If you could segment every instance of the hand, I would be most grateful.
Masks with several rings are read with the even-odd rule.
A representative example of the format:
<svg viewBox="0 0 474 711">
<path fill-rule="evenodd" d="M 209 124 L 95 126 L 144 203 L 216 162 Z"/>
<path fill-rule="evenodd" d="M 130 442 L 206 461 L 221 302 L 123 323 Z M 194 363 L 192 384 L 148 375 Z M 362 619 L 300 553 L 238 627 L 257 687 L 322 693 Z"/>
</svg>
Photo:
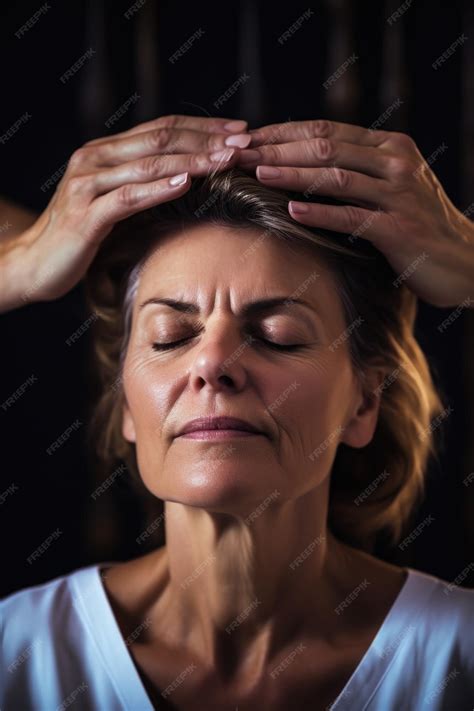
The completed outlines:
<svg viewBox="0 0 474 711">
<path fill-rule="evenodd" d="M 289 215 L 302 224 L 353 234 L 353 240 L 361 238 L 371 241 L 384 255 L 398 276 L 395 285 L 405 282 L 410 289 L 427 302 L 440 307 L 454 306 L 467 301 L 467 305 L 474 306 L 474 224 L 453 205 L 412 139 L 404 133 L 368 129 L 354 125 L 322 120 L 267 125 L 250 131 L 252 141 L 249 148 L 240 153 L 238 163 L 244 170 L 256 168 L 256 176 L 263 184 L 304 193 L 306 198 L 313 194 L 327 195 L 349 204 L 340 206 L 294 201 L 289 202 Z M 279 175 L 269 175 L 271 171 L 278 167 Z"/>
<path fill-rule="evenodd" d="M 204 176 L 212 169 L 221 169 L 235 165 L 239 147 L 250 144 L 250 135 L 241 135 L 248 124 L 244 121 L 231 121 L 230 131 L 224 127 L 230 119 L 185 116 L 165 116 L 142 124 L 122 133 L 88 142 L 74 153 L 50 203 L 33 225 L 13 240 L 0 244 L 0 264 L 2 275 L 0 290 L 0 310 L 17 307 L 28 301 L 53 300 L 65 294 L 82 278 L 103 240 L 117 222 L 133 214 L 180 196 L 191 187 L 190 176 Z"/>
</svg>

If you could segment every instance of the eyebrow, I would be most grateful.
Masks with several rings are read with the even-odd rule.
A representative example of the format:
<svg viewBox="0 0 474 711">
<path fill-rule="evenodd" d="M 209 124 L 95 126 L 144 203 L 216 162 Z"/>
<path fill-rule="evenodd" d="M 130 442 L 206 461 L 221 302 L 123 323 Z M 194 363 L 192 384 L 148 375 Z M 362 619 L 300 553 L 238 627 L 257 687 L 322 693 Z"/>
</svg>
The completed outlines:
<svg viewBox="0 0 474 711">
<path fill-rule="evenodd" d="M 310 309 L 315 314 L 314 307 L 310 304 L 302 299 L 285 296 L 279 296 L 277 297 L 269 298 L 247 303 L 241 311 L 240 315 L 244 317 L 251 317 L 261 312 L 285 306 L 292 306 L 299 305 Z M 180 312 L 186 312 L 192 314 L 198 314 L 200 311 L 198 306 L 192 303 L 168 298 L 163 298 L 153 297 L 146 300 L 138 306 L 141 311 L 146 306 L 152 304 L 164 304 Z"/>
</svg>

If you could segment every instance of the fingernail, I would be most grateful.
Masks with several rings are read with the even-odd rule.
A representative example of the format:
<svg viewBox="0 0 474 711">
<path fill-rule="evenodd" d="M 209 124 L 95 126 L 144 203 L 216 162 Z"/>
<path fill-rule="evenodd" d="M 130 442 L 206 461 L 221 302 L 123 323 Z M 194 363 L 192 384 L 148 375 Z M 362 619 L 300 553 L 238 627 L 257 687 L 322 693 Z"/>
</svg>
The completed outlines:
<svg viewBox="0 0 474 711">
<path fill-rule="evenodd" d="M 235 153 L 235 150 L 231 148 L 224 149 L 214 152 L 210 155 L 210 160 L 215 161 L 228 162 L 232 157 Z"/>
<path fill-rule="evenodd" d="M 289 206 L 292 212 L 297 213 L 302 213 L 300 214 L 306 213 L 309 211 L 309 207 L 307 204 L 293 201 L 289 201 Z"/>
<path fill-rule="evenodd" d="M 187 179 L 188 175 L 188 171 L 184 173 L 175 175 L 169 179 L 169 184 L 174 187 L 179 186 L 185 183 Z"/>
<path fill-rule="evenodd" d="M 261 159 L 261 155 L 259 150 L 248 149 L 240 156 L 239 161 L 241 164 L 252 163 Z"/>
<path fill-rule="evenodd" d="M 247 121 L 243 120 L 234 120 L 225 124 L 223 128 L 229 132 L 239 133 L 245 131 L 247 127 Z"/>
<path fill-rule="evenodd" d="M 258 166 L 256 170 L 257 176 L 258 178 L 262 178 L 267 179 L 277 178 L 281 176 L 281 170 L 275 167 L 269 166 Z"/>
<path fill-rule="evenodd" d="M 246 148 L 250 143 L 252 137 L 248 134 L 239 134 L 237 135 L 230 136 L 225 139 L 225 144 L 228 146 L 235 146 L 241 148 Z"/>
</svg>

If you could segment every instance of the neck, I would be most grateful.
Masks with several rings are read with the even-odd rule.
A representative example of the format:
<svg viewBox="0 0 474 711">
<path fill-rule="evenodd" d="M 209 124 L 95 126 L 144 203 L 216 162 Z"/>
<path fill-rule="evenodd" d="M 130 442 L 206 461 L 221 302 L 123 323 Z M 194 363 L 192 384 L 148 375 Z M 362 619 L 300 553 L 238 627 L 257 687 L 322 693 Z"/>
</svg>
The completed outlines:
<svg viewBox="0 0 474 711">
<path fill-rule="evenodd" d="M 274 503 L 256 516 L 241 517 L 209 511 L 172 502 L 165 504 L 166 545 L 161 564 L 167 568 L 168 576 L 166 591 L 159 603 L 160 615 L 172 620 L 180 645 L 185 645 L 215 668 L 221 667 L 225 658 L 227 667 L 236 666 L 254 650 L 254 662 L 263 665 L 279 650 L 297 644 L 308 630 L 308 622 L 324 634 L 334 630 L 334 609 L 346 593 L 346 584 L 349 576 L 350 550 L 336 539 L 327 529 L 327 491 L 323 485 L 296 500 Z"/>
</svg>

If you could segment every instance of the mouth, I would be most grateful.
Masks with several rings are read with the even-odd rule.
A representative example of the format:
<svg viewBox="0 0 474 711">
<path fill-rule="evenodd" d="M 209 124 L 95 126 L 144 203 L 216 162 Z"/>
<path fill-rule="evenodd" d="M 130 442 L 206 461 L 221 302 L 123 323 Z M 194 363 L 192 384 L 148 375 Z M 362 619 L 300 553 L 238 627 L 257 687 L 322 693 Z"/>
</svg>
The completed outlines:
<svg viewBox="0 0 474 711">
<path fill-rule="evenodd" d="M 201 430 L 189 432 L 179 436 L 179 438 L 184 439 L 211 440 L 221 440 L 231 438 L 242 438 L 262 436 L 261 434 L 234 429 L 225 429 L 219 430 L 213 429 L 215 430 Z"/>
<path fill-rule="evenodd" d="M 263 432 L 251 423 L 237 418 L 225 417 L 205 417 L 192 420 L 185 425 L 176 436 L 191 439 L 225 439 L 231 437 L 235 437 L 266 436 Z"/>
</svg>

